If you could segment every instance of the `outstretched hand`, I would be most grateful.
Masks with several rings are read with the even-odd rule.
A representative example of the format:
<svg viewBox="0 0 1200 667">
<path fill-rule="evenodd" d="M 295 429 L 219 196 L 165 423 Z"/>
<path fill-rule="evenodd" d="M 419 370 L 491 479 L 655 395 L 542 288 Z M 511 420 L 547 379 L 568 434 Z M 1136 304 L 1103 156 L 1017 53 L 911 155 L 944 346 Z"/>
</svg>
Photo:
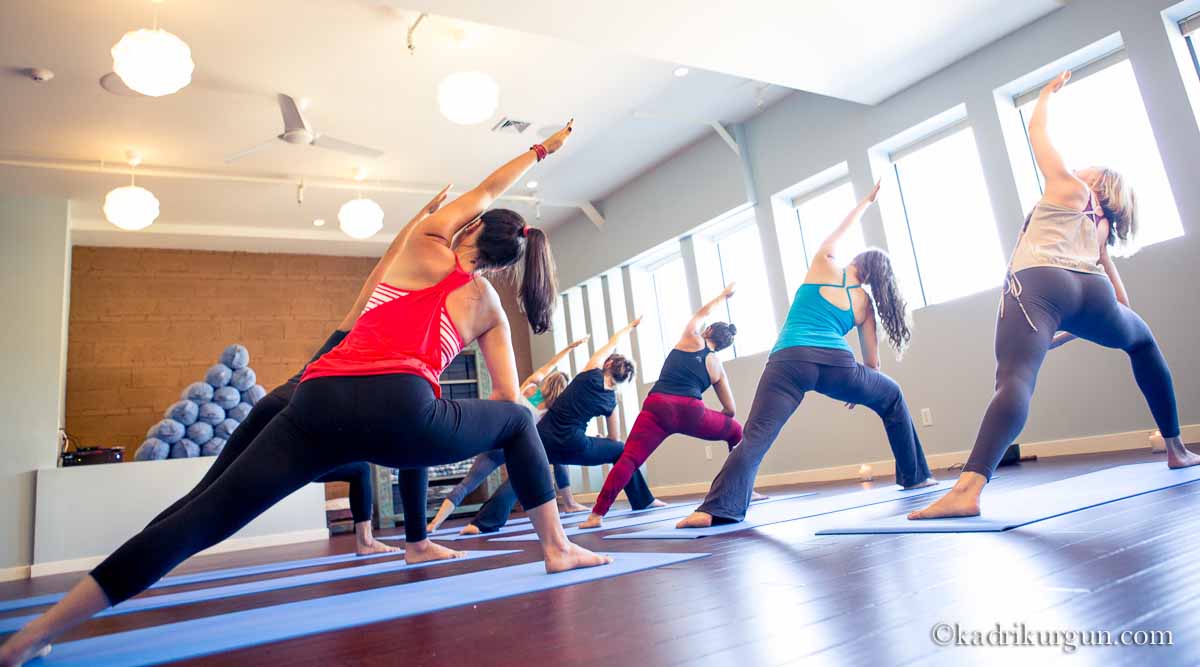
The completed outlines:
<svg viewBox="0 0 1200 667">
<path fill-rule="evenodd" d="M 721 293 L 722 297 L 727 299 L 732 296 L 735 292 L 736 282 L 730 282 Z"/>
<path fill-rule="evenodd" d="M 578 347 L 586 342 L 590 339 L 590 333 L 589 335 L 585 335 L 579 339 L 574 341 L 570 343 L 569 347 L 574 348 Z"/>
<path fill-rule="evenodd" d="M 448 193 L 452 186 L 452 184 L 448 184 L 427 203 L 423 210 L 428 215 L 434 214 L 446 200 L 448 196 Z"/>
<path fill-rule="evenodd" d="M 870 204 L 875 202 L 880 191 L 882 180 L 877 180 L 874 186 L 867 196 L 863 199 L 864 203 Z"/>
<path fill-rule="evenodd" d="M 1042 94 L 1052 94 L 1059 91 L 1070 81 L 1072 74 L 1070 70 L 1067 70 L 1062 73 L 1046 84 L 1042 90 Z"/>
<path fill-rule="evenodd" d="M 626 327 L 627 330 L 631 330 L 636 328 L 641 322 L 644 316 L 639 316 L 629 322 L 629 323 Z"/>
<path fill-rule="evenodd" d="M 565 127 L 556 132 L 542 142 L 548 153 L 552 154 L 558 151 L 565 143 L 572 132 L 574 119 L 572 118 Z"/>
</svg>

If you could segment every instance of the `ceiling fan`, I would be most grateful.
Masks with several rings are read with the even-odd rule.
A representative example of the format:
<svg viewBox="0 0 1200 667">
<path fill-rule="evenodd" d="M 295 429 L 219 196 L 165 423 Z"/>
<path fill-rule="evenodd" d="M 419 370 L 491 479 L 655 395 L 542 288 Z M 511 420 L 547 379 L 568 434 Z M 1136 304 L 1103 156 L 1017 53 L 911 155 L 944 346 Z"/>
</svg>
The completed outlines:
<svg viewBox="0 0 1200 667">
<path fill-rule="evenodd" d="M 358 145 L 315 132 L 303 116 L 297 102 L 290 96 L 280 93 L 277 98 L 284 124 L 284 131 L 276 137 L 251 147 L 227 156 L 225 162 L 230 163 L 270 146 L 277 140 L 293 144 L 305 144 L 367 158 L 377 158 L 385 154 L 381 150 Z"/>
</svg>

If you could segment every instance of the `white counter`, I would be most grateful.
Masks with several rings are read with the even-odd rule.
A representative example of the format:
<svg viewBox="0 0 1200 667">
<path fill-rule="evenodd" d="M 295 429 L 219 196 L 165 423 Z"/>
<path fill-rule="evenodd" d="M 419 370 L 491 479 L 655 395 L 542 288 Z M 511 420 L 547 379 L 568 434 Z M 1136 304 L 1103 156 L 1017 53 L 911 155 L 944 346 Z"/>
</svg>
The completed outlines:
<svg viewBox="0 0 1200 667">
<path fill-rule="evenodd" d="M 33 576 L 90 569 L 127 539 L 142 529 L 151 519 L 193 487 L 210 467 L 215 458 L 196 458 L 43 469 L 37 470 L 35 515 Z M 319 484 L 309 484 L 283 500 L 228 539 L 203 553 L 212 553 L 328 538 L 324 507 L 324 487 Z"/>
</svg>

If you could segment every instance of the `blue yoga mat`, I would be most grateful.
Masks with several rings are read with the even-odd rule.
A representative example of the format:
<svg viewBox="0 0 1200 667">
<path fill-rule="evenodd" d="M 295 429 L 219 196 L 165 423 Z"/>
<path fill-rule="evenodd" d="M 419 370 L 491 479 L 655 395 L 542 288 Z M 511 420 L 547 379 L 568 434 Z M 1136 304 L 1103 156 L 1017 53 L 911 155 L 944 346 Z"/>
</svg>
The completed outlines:
<svg viewBox="0 0 1200 667">
<path fill-rule="evenodd" d="M 408 565 L 401 559 L 366 565 L 242 583 L 161 595 L 131 599 L 98 613 L 97 617 L 130 613 L 271 591 L 280 590 L 393 572 L 522 552 L 518 550 L 496 550 L 492 551 L 471 551 L 461 558 Z M 32 614 L 23 616 L 0 618 L 0 633 L 14 632 L 41 614 Z"/>
<path fill-rule="evenodd" d="M 352 553 L 285 561 L 249 566 L 211 570 L 164 577 L 149 588 L 156 589 L 240 577 L 271 573 L 293 569 L 322 566 L 353 561 L 359 561 L 387 556 L 403 556 L 403 551 L 390 553 L 374 554 L 359 556 Z M 30 597 L 0 601 L 0 612 L 51 604 L 63 598 L 66 593 L 52 593 Z"/>
<path fill-rule="evenodd" d="M 614 564 L 547 576 L 542 562 L 538 562 L 253 609 L 95 637 L 60 644 L 39 664 L 50 666 L 142 666 L 188 659 L 279 641 L 519 595 L 593 581 L 702 558 L 709 554 L 666 554 L 616 553 Z M 468 628 L 463 637 L 472 637 Z"/>
<path fill-rule="evenodd" d="M 1164 462 L 1120 466 L 1044 484 L 989 495 L 985 492 L 982 498 L 983 516 L 912 521 L 901 515 L 868 521 L 854 522 L 817 531 L 817 535 L 852 534 L 979 532 L 1000 532 L 1100 505 L 1200 480 L 1200 466 L 1176 470 L 1170 470 Z"/>
<path fill-rule="evenodd" d="M 691 539 L 731 533 L 767 525 L 795 520 L 908 498 L 946 492 L 953 486 L 951 482 L 942 481 L 935 485 L 906 491 L 897 486 L 892 486 L 825 497 L 799 503 L 790 503 L 785 505 L 751 507 L 744 521 L 736 523 L 717 525 L 706 528 L 682 529 L 661 527 L 630 533 L 606 536 L 605 539 Z"/>
<path fill-rule="evenodd" d="M 507 524 L 494 532 L 478 535 L 463 535 L 459 534 L 439 537 L 439 540 L 452 541 L 500 536 L 513 533 L 521 533 L 533 530 L 532 524 L 516 525 Z M 637 510 L 621 510 L 625 516 L 634 517 L 643 517 L 648 515 L 659 516 L 653 513 L 659 513 L 669 510 L 677 510 L 680 505 L 675 502 L 662 507 L 654 507 Z M 590 513 L 581 513 L 562 520 L 563 525 L 567 528 L 567 534 L 571 535 L 571 527 L 586 520 Z M 536 534 L 530 533 L 523 536 L 523 541 L 537 541 Z M 656 518 L 652 520 L 662 520 Z"/>
<path fill-rule="evenodd" d="M 569 520 L 575 523 L 584 520 L 590 513 L 586 510 L 578 512 L 563 513 L 559 512 L 565 526 Z M 440 536 L 450 534 L 457 534 L 461 527 L 440 528 L 427 534 L 431 537 Z M 518 517 L 507 522 L 506 526 L 513 526 L 531 523 L 529 517 Z M 627 509 L 618 510 L 610 513 L 609 515 L 626 514 L 635 510 Z M 403 539 L 402 536 L 391 536 L 378 539 L 393 540 Z"/>
<path fill-rule="evenodd" d="M 572 536 L 622 528 L 651 523 L 655 523 L 682 518 L 690 514 L 697 506 L 690 504 L 669 512 L 644 516 L 636 516 L 610 521 L 597 528 L 583 529 L 576 527 L 565 529 L 566 536 Z M 786 500 L 815 495 L 815 492 L 785 494 L 751 502 L 753 506 L 758 506 Z M 537 539 L 535 535 L 519 535 L 497 538 L 489 541 L 500 542 L 533 541 Z"/>
</svg>

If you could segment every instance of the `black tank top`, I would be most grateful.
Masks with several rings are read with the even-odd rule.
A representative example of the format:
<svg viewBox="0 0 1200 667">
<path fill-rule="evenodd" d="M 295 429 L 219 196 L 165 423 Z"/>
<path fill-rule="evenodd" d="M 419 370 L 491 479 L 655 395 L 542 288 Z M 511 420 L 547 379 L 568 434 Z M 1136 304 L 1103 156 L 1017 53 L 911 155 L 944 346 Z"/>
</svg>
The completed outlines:
<svg viewBox="0 0 1200 667">
<path fill-rule="evenodd" d="M 706 346 L 695 352 L 688 352 L 677 349 L 670 350 L 661 370 L 659 378 L 649 393 L 661 393 L 700 399 L 704 391 L 711 387 L 711 379 L 706 364 L 706 358 L 712 351 Z"/>
</svg>

